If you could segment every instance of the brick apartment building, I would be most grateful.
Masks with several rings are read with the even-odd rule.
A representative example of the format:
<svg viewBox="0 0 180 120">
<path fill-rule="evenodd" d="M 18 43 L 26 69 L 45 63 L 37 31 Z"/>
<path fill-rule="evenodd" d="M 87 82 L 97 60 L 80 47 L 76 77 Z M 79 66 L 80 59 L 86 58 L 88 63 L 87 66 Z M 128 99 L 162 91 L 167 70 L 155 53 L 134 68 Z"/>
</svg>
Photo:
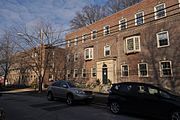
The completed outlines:
<svg viewBox="0 0 180 120">
<path fill-rule="evenodd" d="M 121 82 L 126 81 L 133 81 L 144 82 L 162 85 L 167 88 L 175 88 L 180 91 L 180 75 L 179 71 L 180 61 L 180 54 L 179 50 L 180 40 L 179 41 L 180 35 L 180 0 L 143 0 L 143 1 L 128 8 L 127 8 L 94 23 L 67 34 L 66 37 L 67 44 L 66 48 L 68 53 L 66 58 L 66 75 L 67 79 L 71 79 L 79 81 L 86 83 L 95 81 L 100 80 L 101 84 L 107 84 L 109 80 L 113 83 Z"/>
<path fill-rule="evenodd" d="M 15 55 L 13 59 L 14 61 L 11 67 L 10 72 L 8 75 L 8 83 L 11 84 L 24 84 L 29 85 L 34 84 L 38 84 L 38 80 L 39 72 L 43 72 L 44 74 L 44 79 L 43 84 L 49 84 L 50 82 L 51 81 L 55 79 L 64 79 L 65 75 L 64 71 L 65 59 L 65 52 L 64 48 L 60 48 L 52 46 L 44 45 L 43 47 L 39 47 L 28 50 L 24 52 L 20 52 Z M 42 63 L 42 67 L 41 68 L 41 63 Z M 42 71 L 39 70 L 42 69 Z"/>
</svg>

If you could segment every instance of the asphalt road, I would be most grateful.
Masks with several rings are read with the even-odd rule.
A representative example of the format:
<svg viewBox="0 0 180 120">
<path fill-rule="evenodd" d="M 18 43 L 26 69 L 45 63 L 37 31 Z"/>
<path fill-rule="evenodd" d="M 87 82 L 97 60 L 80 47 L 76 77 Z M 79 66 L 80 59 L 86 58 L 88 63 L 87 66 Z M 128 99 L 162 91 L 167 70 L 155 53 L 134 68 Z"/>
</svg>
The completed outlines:
<svg viewBox="0 0 180 120">
<path fill-rule="evenodd" d="M 137 118 L 127 115 L 115 115 L 110 112 L 107 108 L 106 106 L 101 106 L 93 104 L 91 105 L 78 104 L 73 106 L 68 106 L 62 101 L 47 101 L 46 97 L 45 96 L 41 97 L 30 96 L 21 94 L 6 94 L 1 97 L 0 98 L 0 107 L 3 107 L 6 113 L 6 116 L 7 120 L 146 120 L 144 119 Z"/>
</svg>

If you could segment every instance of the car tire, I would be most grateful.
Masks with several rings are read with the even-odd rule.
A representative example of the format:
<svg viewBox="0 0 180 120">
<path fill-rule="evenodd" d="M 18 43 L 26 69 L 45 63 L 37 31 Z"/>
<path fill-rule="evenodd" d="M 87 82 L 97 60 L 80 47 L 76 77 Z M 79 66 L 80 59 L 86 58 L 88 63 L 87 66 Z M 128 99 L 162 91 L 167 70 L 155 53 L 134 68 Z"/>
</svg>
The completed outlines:
<svg viewBox="0 0 180 120">
<path fill-rule="evenodd" d="M 171 116 L 171 120 L 180 120 L 180 112 L 173 112 Z"/>
<path fill-rule="evenodd" d="M 52 92 L 48 92 L 47 97 L 47 98 L 49 101 L 53 101 L 54 100 L 54 96 L 53 96 Z"/>
<path fill-rule="evenodd" d="M 111 102 L 110 105 L 110 109 L 112 113 L 117 114 L 120 112 L 120 106 L 118 102 Z"/>
<path fill-rule="evenodd" d="M 69 94 L 70 95 L 67 95 L 66 101 L 67 105 L 73 105 L 73 96 Z"/>
</svg>

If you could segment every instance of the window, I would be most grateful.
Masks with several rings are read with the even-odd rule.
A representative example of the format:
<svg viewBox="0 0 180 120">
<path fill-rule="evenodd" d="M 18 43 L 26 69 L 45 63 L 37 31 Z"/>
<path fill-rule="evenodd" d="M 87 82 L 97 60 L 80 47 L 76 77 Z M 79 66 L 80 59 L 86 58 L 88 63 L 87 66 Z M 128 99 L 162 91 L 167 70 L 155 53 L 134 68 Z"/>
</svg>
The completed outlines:
<svg viewBox="0 0 180 120">
<path fill-rule="evenodd" d="M 68 79 L 70 76 L 70 70 L 67 70 L 67 75 L 66 73 Z"/>
<path fill-rule="evenodd" d="M 71 46 L 71 42 L 69 41 L 67 41 L 68 48 L 69 47 Z"/>
<path fill-rule="evenodd" d="M 148 91 L 150 95 L 153 95 L 158 94 L 158 90 L 157 89 L 152 87 L 148 87 Z"/>
<path fill-rule="evenodd" d="M 139 77 L 147 77 L 148 75 L 148 67 L 147 63 L 142 63 L 138 64 L 138 71 Z"/>
<path fill-rule="evenodd" d="M 139 52 L 140 50 L 140 36 L 135 36 L 131 37 L 126 38 L 125 42 L 126 40 L 125 46 L 126 44 L 125 48 L 126 47 L 125 51 L 126 53 L 130 53 Z"/>
<path fill-rule="evenodd" d="M 94 29 L 91 33 L 91 39 L 93 40 L 97 38 L 97 31 L 95 30 Z"/>
<path fill-rule="evenodd" d="M 78 53 L 75 53 L 74 56 L 74 61 L 77 61 L 78 59 Z"/>
<path fill-rule="evenodd" d="M 84 34 L 82 37 L 82 43 L 84 43 L 87 39 L 87 34 Z"/>
<path fill-rule="evenodd" d="M 68 63 L 69 61 L 70 63 L 70 55 L 68 54 L 66 59 Z"/>
<path fill-rule="evenodd" d="M 123 19 L 119 21 L 119 30 L 123 30 L 127 28 L 127 19 Z"/>
<path fill-rule="evenodd" d="M 106 35 L 110 34 L 110 26 L 105 26 L 104 29 L 104 35 Z"/>
<path fill-rule="evenodd" d="M 158 47 L 164 47 L 169 46 L 169 36 L 168 31 L 165 31 L 157 33 L 157 43 Z"/>
<path fill-rule="evenodd" d="M 172 76 L 172 72 L 171 61 L 161 61 L 160 64 L 160 76 L 163 77 L 168 77 Z"/>
<path fill-rule="evenodd" d="M 74 73 L 73 76 L 75 79 L 78 75 L 78 70 L 76 69 L 74 69 Z"/>
<path fill-rule="evenodd" d="M 127 84 L 121 84 L 123 85 L 118 85 L 114 86 L 114 89 L 121 92 L 127 92 L 128 93 L 132 91 L 132 85 L 127 85 L 129 84 L 125 85 Z"/>
<path fill-rule="evenodd" d="M 166 16 L 166 14 L 165 3 L 161 4 L 160 4 L 154 7 L 155 15 L 155 19 L 158 19 Z"/>
<path fill-rule="evenodd" d="M 82 77 L 85 78 L 86 76 L 86 69 L 82 69 Z"/>
<path fill-rule="evenodd" d="M 144 12 L 139 12 L 135 14 L 135 25 L 140 25 L 144 23 Z"/>
<path fill-rule="evenodd" d="M 93 68 L 91 69 L 92 77 L 96 77 L 96 68 Z"/>
<path fill-rule="evenodd" d="M 104 56 L 109 56 L 110 54 L 110 47 L 111 46 L 107 45 L 105 46 L 104 47 Z"/>
<path fill-rule="evenodd" d="M 128 65 L 121 65 L 121 76 L 123 77 L 127 77 L 129 74 L 129 70 Z"/>
<path fill-rule="evenodd" d="M 86 48 L 84 52 L 84 58 L 85 60 L 89 60 L 93 59 L 93 48 Z"/>
<path fill-rule="evenodd" d="M 78 37 L 76 37 L 74 41 L 74 45 L 77 45 L 78 43 Z"/>
</svg>

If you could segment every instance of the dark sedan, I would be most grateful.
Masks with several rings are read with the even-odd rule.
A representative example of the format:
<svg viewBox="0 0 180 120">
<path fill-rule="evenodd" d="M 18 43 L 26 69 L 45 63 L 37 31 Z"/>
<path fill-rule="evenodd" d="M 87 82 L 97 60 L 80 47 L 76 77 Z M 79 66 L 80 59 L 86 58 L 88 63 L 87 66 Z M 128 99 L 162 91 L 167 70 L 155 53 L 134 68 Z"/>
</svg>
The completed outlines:
<svg viewBox="0 0 180 120">
<path fill-rule="evenodd" d="M 161 118 L 169 120 L 180 120 L 180 97 L 172 93 L 167 90 L 160 88 L 150 84 L 141 83 L 129 82 L 124 82 L 126 83 L 121 83 L 113 84 L 110 91 L 108 99 L 108 104 L 112 113 L 116 114 L 122 112 L 134 113 L 144 115 L 150 115 L 154 117 Z"/>
</svg>

